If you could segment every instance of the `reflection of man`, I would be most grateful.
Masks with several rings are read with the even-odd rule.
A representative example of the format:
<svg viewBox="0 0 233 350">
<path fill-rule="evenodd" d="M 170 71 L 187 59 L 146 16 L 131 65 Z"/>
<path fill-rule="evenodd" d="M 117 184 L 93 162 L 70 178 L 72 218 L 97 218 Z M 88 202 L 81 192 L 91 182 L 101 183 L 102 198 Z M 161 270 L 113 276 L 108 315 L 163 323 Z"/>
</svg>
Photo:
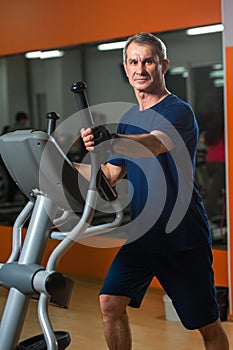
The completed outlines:
<svg viewBox="0 0 233 350">
<path fill-rule="evenodd" d="M 153 276 L 157 277 L 166 292 L 170 297 L 184 326 L 189 329 L 200 329 L 207 350 L 229 350 L 228 340 L 219 320 L 219 313 L 216 299 L 212 266 L 211 237 L 205 210 L 196 187 L 194 186 L 190 204 L 181 221 L 168 235 L 166 226 L 171 215 L 179 190 L 178 177 L 172 154 L 177 151 L 177 144 L 172 129 L 167 131 L 162 127 L 155 127 L 156 112 L 160 114 L 177 130 L 189 153 L 193 167 L 195 163 L 195 155 L 198 136 L 198 130 L 193 112 L 190 106 L 168 91 L 165 85 L 164 76 L 168 68 L 165 45 L 157 38 L 145 32 L 128 39 L 124 52 L 124 67 L 130 83 L 133 88 L 139 104 L 131 109 L 122 118 L 116 135 L 110 134 L 106 129 L 100 128 L 81 130 L 82 136 L 87 151 L 93 151 L 96 144 L 113 138 L 112 143 L 116 156 L 101 168 L 113 186 L 127 174 L 129 182 L 134 186 L 134 194 L 131 203 L 131 218 L 136 219 L 147 203 L 147 194 L 155 188 L 148 185 L 152 180 L 159 192 L 152 192 L 155 205 L 151 203 L 149 213 L 152 217 L 156 215 L 153 208 L 159 206 L 161 193 L 159 191 L 161 184 L 158 175 L 162 168 L 166 183 L 165 203 L 158 219 L 146 233 L 134 241 L 122 247 L 111 265 L 100 294 L 100 303 L 106 340 L 110 350 L 128 350 L 132 349 L 130 329 L 126 310 L 127 306 L 139 307 Z M 79 171 L 88 170 L 77 164 Z"/>
</svg>

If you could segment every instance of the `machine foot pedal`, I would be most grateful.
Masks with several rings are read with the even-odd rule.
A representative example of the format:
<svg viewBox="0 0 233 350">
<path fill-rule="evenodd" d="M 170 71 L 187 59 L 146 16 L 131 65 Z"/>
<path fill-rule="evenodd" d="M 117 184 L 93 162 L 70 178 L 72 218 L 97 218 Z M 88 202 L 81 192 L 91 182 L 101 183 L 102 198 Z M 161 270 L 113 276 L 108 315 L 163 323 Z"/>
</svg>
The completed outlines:
<svg viewBox="0 0 233 350">
<path fill-rule="evenodd" d="M 41 334 L 25 340 L 19 343 L 19 344 L 16 348 L 16 350 L 47 350 L 46 342 L 45 341 L 44 336 L 45 335 Z M 69 333 L 64 331 L 55 331 L 54 333 L 56 337 L 58 344 L 58 350 L 62 350 L 66 349 L 71 342 L 71 339 Z"/>
</svg>

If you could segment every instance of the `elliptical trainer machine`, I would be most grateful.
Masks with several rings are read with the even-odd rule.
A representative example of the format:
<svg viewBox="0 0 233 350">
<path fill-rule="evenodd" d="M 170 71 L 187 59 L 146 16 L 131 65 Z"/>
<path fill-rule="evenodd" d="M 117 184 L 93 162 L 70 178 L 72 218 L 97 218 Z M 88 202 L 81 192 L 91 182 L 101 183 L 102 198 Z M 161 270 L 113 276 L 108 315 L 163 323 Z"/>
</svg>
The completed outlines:
<svg viewBox="0 0 233 350">
<path fill-rule="evenodd" d="M 90 152 L 90 158 L 92 167 L 90 183 L 86 181 L 63 152 L 53 137 L 58 116 L 55 112 L 47 114 L 47 132 L 28 130 L 20 130 L 0 136 L 0 152 L 3 160 L 14 181 L 27 198 L 28 202 L 19 215 L 14 223 L 12 237 L 12 251 L 8 260 L 0 265 L 0 285 L 9 290 L 0 325 L 0 350 L 64 350 L 71 342 L 69 333 L 65 331 L 54 331 L 48 315 L 48 306 L 50 302 L 62 307 L 68 308 L 74 283 L 70 278 L 56 271 L 57 264 L 60 259 L 76 241 L 78 237 L 108 232 L 121 224 L 123 215 L 116 193 L 108 183 L 105 177 L 101 174 L 100 189 L 104 197 L 110 202 L 116 214 L 115 218 L 112 222 L 93 226 L 89 226 L 93 219 L 98 193 L 96 185 L 96 178 L 99 171 L 98 156 L 97 152 Z M 43 333 L 18 343 L 30 302 L 33 298 L 38 298 L 38 317 Z M 86 85 L 83 81 L 72 85 L 71 91 L 75 94 L 83 125 L 85 128 L 93 125 L 93 120 L 88 105 L 86 95 Z M 61 233 L 51 232 L 52 227 L 61 225 L 66 222 L 72 211 L 82 212 L 79 222 L 69 232 Z M 41 265 L 47 242 L 51 238 L 60 241 L 49 257 L 45 267 Z M 28 220 L 28 227 L 22 244 L 22 229 Z M 86 190 L 86 197 L 84 200 L 79 187 L 81 182 Z M 59 217 L 55 217 L 58 212 L 62 212 Z"/>
</svg>

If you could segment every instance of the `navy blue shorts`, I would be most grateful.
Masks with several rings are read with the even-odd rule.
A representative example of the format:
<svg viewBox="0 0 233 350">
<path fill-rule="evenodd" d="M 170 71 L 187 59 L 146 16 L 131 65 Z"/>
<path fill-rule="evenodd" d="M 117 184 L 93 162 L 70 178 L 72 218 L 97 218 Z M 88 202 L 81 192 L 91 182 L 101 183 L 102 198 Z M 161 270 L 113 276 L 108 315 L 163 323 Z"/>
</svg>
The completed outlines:
<svg viewBox="0 0 233 350">
<path fill-rule="evenodd" d="M 129 305 L 136 308 L 140 307 L 143 298 L 154 276 L 158 279 L 165 291 L 171 299 L 179 317 L 184 326 L 188 329 L 198 329 L 215 321 L 219 318 L 219 310 L 216 298 L 216 292 L 214 282 L 214 276 L 212 266 L 212 253 L 209 246 L 202 247 L 180 252 L 160 253 L 154 253 L 139 251 L 135 251 L 130 244 L 122 247 L 114 259 L 106 277 L 102 288 L 100 294 L 123 296 L 127 296 L 131 299 Z"/>
</svg>

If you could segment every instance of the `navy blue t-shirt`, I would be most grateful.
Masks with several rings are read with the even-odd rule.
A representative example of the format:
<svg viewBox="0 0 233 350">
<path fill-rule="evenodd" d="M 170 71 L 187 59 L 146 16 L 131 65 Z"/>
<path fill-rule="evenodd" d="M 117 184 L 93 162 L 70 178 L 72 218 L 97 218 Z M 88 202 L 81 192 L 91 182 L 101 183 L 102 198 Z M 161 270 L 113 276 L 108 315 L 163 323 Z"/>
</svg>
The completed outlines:
<svg viewBox="0 0 233 350">
<path fill-rule="evenodd" d="M 154 130 L 159 130 L 168 135 L 173 142 L 174 147 L 171 151 L 161 154 L 156 157 L 133 158 L 113 153 L 110 163 L 115 165 L 126 166 L 129 189 L 131 221 L 129 227 L 129 238 L 127 242 L 145 250 L 157 252 L 162 251 L 174 251 L 185 250 L 204 245 L 211 244 L 211 236 L 206 213 L 202 200 L 194 181 L 196 149 L 198 137 L 198 126 L 193 112 L 189 104 L 183 101 L 173 94 L 171 94 L 151 108 L 140 111 L 138 105 L 133 106 L 121 119 L 117 132 L 121 134 L 136 134 L 149 133 Z"/>
</svg>

